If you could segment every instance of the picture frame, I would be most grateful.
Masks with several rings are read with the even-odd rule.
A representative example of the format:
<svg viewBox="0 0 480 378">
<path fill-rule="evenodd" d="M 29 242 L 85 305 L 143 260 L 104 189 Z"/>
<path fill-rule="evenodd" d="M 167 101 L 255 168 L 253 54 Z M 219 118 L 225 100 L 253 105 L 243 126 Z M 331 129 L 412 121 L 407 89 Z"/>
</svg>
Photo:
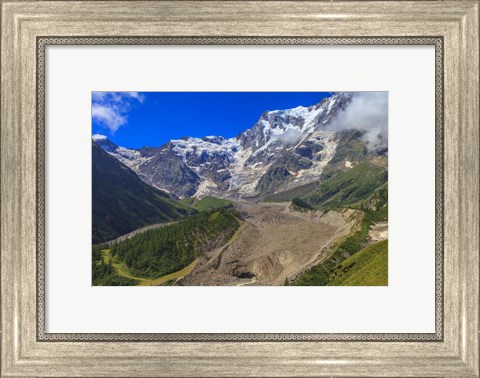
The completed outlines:
<svg viewBox="0 0 480 378">
<path fill-rule="evenodd" d="M 479 94 L 479 1 L 308 2 L 178 1 L 133 1 L 85 2 L 2 1 L 1 90 L 1 376 L 37 377 L 42 376 L 325 376 L 444 376 L 479 377 Z M 49 44 L 92 44 L 103 45 L 152 44 L 264 44 L 310 44 L 396 45 L 435 45 L 437 56 L 436 105 L 437 145 L 437 200 L 436 204 L 437 248 L 436 332 L 432 334 L 169 334 L 45 334 L 44 291 L 45 212 L 44 191 L 44 71 L 43 48 Z"/>
</svg>

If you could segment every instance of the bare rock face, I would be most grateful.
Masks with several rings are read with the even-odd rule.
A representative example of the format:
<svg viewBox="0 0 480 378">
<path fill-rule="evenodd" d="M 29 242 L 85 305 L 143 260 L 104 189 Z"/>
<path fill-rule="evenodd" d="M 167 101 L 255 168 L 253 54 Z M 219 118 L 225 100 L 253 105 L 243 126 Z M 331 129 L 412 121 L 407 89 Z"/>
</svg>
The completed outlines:
<svg viewBox="0 0 480 378">
<path fill-rule="evenodd" d="M 136 171 L 140 178 L 148 184 L 158 188 L 162 188 L 176 198 L 189 197 L 195 194 L 200 183 L 200 176 L 193 170 L 177 155 L 171 152 L 167 146 L 156 151 L 145 151 L 145 156 L 150 156 L 147 160 L 137 166 Z"/>
</svg>

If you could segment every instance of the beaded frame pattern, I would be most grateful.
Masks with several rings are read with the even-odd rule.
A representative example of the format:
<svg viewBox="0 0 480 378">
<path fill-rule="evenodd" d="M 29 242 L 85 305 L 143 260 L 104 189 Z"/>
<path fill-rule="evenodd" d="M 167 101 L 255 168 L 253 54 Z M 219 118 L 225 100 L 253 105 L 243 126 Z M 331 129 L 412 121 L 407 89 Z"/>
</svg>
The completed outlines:
<svg viewBox="0 0 480 378">
<path fill-rule="evenodd" d="M 444 258 L 443 254 L 444 236 L 444 123 L 443 119 L 444 73 L 443 37 L 37 37 L 36 81 L 37 85 L 36 133 L 37 155 L 36 221 L 37 227 L 36 260 L 37 325 L 36 332 L 38 341 L 50 342 L 59 341 L 84 342 L 154 342 L 259 341 L 322 341 L 326 342 L 341 341 L 398 341 L 408 342 L 443 341 L 444 295 Z M 45 326 L 45 144 L 45 50 L 47 45 L 364 45 L 433 45 L 435 49 L 435 268 L 435 333 L 430 333 L 45 333 Z"/>
</svg>

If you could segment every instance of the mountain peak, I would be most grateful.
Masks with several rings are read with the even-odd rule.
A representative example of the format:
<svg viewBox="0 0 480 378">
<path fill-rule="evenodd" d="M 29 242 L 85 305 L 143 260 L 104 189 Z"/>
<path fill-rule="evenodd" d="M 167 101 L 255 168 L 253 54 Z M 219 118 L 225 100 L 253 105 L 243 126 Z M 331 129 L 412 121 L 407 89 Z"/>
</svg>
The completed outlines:
<svg viewBox="0 0 480 378">
<path fill-rule="evenodd" d="M 92 136 L 92 141 L 94 142 L 99 146 L 105 151 L 109 153 L 114 153 L 119 147 L 119 146 L 109 140 L 107 136 L 100 134 L 95 134 L 93 135 Z"/>
<path fill-rule="evenodd" d="M 186 137 L 170 141 L 158 148 L 133 150 L 117 146 L 102 136 L 94 138 L 101 147 L 133 170 L 146 182 L 171 193 L 177 197 L 213 195 L 219 197 L 249 197 L 291 188 L 318 180 L 323 171 L 335 154 L 339 144 L 352 143 L 362 144 L 362 141 L 343 140 L 338 132 L 327 127 L 337 115 L 348 106 L 354 94 L 339 92 L 323 99 L 316 104 L 307 107 L 303 106 L 282 110 L 265 111 L 254 125 L 233 138 L 225 138 L 220 136 Z M 342 166 L 344 157 L 339 156 L 333 163 Z M 355 139 L 362 138 L 360 133 Z"/>
</svg>

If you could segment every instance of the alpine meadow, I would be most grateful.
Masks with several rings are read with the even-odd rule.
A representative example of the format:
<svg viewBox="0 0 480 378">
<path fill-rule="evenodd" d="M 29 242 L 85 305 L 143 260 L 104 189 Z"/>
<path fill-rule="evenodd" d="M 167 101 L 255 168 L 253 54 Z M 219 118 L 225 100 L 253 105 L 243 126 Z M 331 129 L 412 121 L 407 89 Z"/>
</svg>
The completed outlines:
<svg viewBox="0 0 480 378">
<path fill-rule="evenodd" d="M 388 92 L 92 92 L 92 285 L 100 286 L 388 286 Z"/>
</svg>

